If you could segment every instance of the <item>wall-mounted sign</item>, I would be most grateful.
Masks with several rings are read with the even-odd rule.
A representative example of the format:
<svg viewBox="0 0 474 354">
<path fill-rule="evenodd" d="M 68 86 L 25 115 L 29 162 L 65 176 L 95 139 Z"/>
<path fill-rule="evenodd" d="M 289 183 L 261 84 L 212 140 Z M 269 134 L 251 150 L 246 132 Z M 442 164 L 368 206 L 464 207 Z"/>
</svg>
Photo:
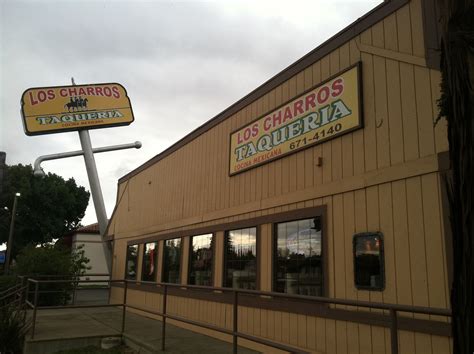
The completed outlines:
<svg viewBox="0 0 474 354">
<path fill-rule="evenodd" d="M 362 127 L 360 72 L 360 63 L 311 89 L 302 95 L 281 106 L 277 109 L 262 116 L 245 126 L 232 133 L 230 137 L 230 176 L 303 149 L 312 146 Z"/>
<path fill-rule="evenodd" d="M 21 101 L 24 130 L 27 135 L 37 135 L 83 129 L 101 128 L 115 126 L 128 125 L 133 122 L 134 118 L 130 100 L 124 87 L 116 83 L 99 84 L 37 88 L 30 88 L 23 93 Z"/>
</svg>

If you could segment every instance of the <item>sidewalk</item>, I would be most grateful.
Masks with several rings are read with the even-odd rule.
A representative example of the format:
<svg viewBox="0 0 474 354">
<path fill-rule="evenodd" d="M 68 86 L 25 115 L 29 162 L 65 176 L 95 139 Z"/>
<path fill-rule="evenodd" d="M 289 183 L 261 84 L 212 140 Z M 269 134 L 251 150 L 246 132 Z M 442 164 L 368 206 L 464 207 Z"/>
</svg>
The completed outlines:
<svg viewBox="0 0 474 354">
<path fill-rule="evenodd" d="M 37 312 L 35 337 L 32 341 L 27 337 L 25 354 L 38 353 L 51 353 L 57 350 L 66 349 L 65 345 L 69 344 L 73 347 L 92 345 L 99 343 L 101 338 L 111 336 L 120 336 L 120 331 L 122 320 L 122 308 L 110 308 L 65 309 L 55 310 L 41 310 Z M 166 353 L 232 353 L 232 344 L 171 325 L 166 324 Z M 142 348 L 142 352 L 161 352 L 161 321 L 155 320 L 135 314 L 127 312 L 124 339 L 130 343 L 132 347 L 139 343 Z M 239 346 L 239 353 L 251 354 L 256 352 Z"/>
</svg>

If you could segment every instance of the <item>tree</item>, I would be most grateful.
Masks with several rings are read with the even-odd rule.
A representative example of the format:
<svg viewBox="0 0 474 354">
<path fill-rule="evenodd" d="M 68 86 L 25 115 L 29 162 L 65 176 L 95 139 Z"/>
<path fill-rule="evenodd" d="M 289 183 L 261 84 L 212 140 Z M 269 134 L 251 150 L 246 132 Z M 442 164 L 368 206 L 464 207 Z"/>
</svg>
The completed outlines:
<svg viewBox="0 0 474 354">
<path fill-rule="evenodd" d="M 42 283 L 39 287 L 40 294 L 38 300 L 38 304 L 42 306 L 59 305 L 67 303 L 71 298 L 71 293 L 73 290 L 73 281 L 81 275 L 85 274 L 86 270 L 91 269 L 87 265 L 89 262 L 82 247 L 80 247 L 72 251 L 68 247 L 63 247 L 59 242 L 54 245 L 45 245 L 41 247 L 28 246 L 22 249 L 18 256 L 17 263 L 15 270 L 17 274 L 28 276 L 33 278 L 40 276 L 42 280 L 63 280 L 66 282 L 54 283 Z"/>
<path fill-rule="evenodd" d="M 43 178 L 34 176 L 31 165 L 19 165 L 6 167 L 3 189 L 0 198 L 0 239 L 0 243 L 6 242 L 8 238 L 11 214 L 2 208 L 6 206 L 11 210 L 15 193 L 20 192 L 22 196 L 18 199 L 15 223 L 12 257 L 21 249 L 31 243 L 37 245 L 52 241 L 52 239 L 61 237 L 66 233 L 78 227 L 84 215 L 89 199 L 89 194 L 84 187 L 77 186 L 74 179 L 65 180 L 58 175 L 50 173 Z"/>
<path fill-rule="evenodd" d="M 451 304 L 453 316 L 452 324 L 454 353 L 467 354 L 474 354 L 474 233 L 474 190 L 473 186 L 474 168 L 474 11 L 474 0 L 442 0 L 439 2 L 442 16 L 441 70 L 442 74 L 442 94 L 440 102 L 440 116 L 446 117 L 448 124 L 449 151 L 452 171 L 452 176 L 449 182 L 450 217 L 453 242 L 453 282 L 451 292 Z"/>
</svg>

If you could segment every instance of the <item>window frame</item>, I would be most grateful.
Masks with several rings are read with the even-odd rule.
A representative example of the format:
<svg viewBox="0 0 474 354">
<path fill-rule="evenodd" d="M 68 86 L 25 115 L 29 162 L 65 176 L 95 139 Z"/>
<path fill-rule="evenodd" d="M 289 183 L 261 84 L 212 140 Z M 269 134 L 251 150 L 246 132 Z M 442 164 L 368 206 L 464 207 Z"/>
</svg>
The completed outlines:
<svg viewBox="0 0 474 354">
<path fill-rule="evenodd" d="M 272 280 L 271 291 L 277 293 L 282 293 L 277 291 L 277 270 L 276 272 L 278 257 L 277 251 L 278 249 L 278 224 L 279 224 L 309 219 L 319 218 L 320 222 L 321 236 L 321 276 L 322 297 L 328 297 L 329 294 L 327 281 L 328 277 L 328 267 L 327 246 L 325 228 L 325 209 L 320 212 L 317 212 L 313 215 L 299 217 L 295 218 L 289 217 L 276 221 L 272 225 L 272 255 L 271 276 Z"/>
<path fill-rule="evenodd" d="M 379 231 L 375 232 L 367 232 L 357 233 L 353 235 L 352 242 L 353 266 L 354 284 L 355 288 L 359 290 L 378 291 L 384 291 L 386 285 L 385 268 L 384 245 L 384 240 L 383 233 Z M 380 241 L 379 252 L 380 252 L 379 257 L 380 265 L 381 281 L 381 285 L 376 287 L 371 286 L 359 285 L 357 283 L 356 253 L 356 239 L 359 237 L 366 237 L 368 236 L 375 236 L 379 237 Z"/>
<path fill-rule="evenodd" d="M 185 238 L 191 236 L 209 233 L 213 233 L 218 236 L 221 231 L 226 236 L 228 230 L 232 231 L 238 229 L 253 227 L 257 227 L 257 246 L 256 251 L 258 260 L 257 263 L 257 290 L 261 289 L 261 267 L 260 263 L 261 255 L 261 239 L 260 235 L 263 225 L 268 225 L 271 229 L 271 237 L 270 244 L 272 255 L 270 256 L 271 270 L 271 274 L 268 275 L 271 283 L 271 291 L 275 290 L 274 277 L 274 256 L 275 252 L 274 241 L 275 237 L 274 224 L 283 222 L 308 218 L 320 217 L 322 228 L 323 270 L 322 278 L 323 288 L 323 297 L 329 297 L 328 281 L 329 277 L 328 256 L 323 255 L 328 255 L 327 236 L 326 232 L 327 228 L 327 205 L 323 204 L 303 208 L 267 214 L 246 219 L 207 226 L 199 227 L 183 230 L 179 232 L 175 231 L 163 234 L 139 238 L 127 241 L 127 245 L 156 241 L 163 242 L 169 239 L 176 238 Z M 215 264 L 214 271 L 217 272 L 217 267 L 220 267 L 220 271 L 225 271 L 225 254 L 221 253 L 222 261 Z M 214 286 L 224 285 L 225 278 L 223 273 L 218 279 Z M 159 265 L 160 271 L 159 275 L 163 276 L 163 260 L 161 259 Z M 217 252 L 223 252 L 226 250 L 216 249 L 215 256 L 217 256 Z M 182 253 L 183 258 L 181 262 L 185 261 Z"/>
<path fill-rule="evenodd" d="M 183 269 L 182 264 L 183 266 L 184 237 L 182 236 L 174 236 L 176 237 L 172 237 L 165 239 L 163 239 L 163 256 L 161 262 L 161 282 L 164 283 L 169 283 L 164 281 L 166 272 L 165 262 L 166 258 L 166 241 L 172 240 L 175 239 L 179 239 L 180 241 L 180 247 L 179 268 L 179 274 L 178 279 L 180 280 L 176 283 L 170 283 L 171 284 L 182 284 L 182 273 Z"/>
<path fill-rule="evenodd" d="M 252 224 L 250 225 L 246 225 L 240 226 L 236 228 L 228 229 L 224 231 L 223 253 L 223 261 L 222 284 L 222 288 L 233 289 L 233 287 L 229 287 L 226 285 L 227 273 L 227 264 L 228 256 L 226 251 L 226 247 L 227 239 L 229 232 L 238 230 L 256 228 L 256 249 L 255 253 L 256 265 L 255 288 L 256 291 L 260 290 L 260 238 L 261 224 L 256 225 Z"/>
<path fill-rule="evenodd" d="M 156 282 L 158 273 L 158 267 L 159 259 L 158 261 L 159 255 L 159 241 L 149 241 L 151 242 L 146 242 L 142 243 L 143 247 L 143 250 L 141 260 L 142 261 L 141 268 L 141 272 L 140 281 L 143 282 Z M 143 279 L 145 271 L 145 263 L 146 245 L 149 244 L 155 244 L 155 246 L 156 258 L 154 263 L 155 269 L 154 273 L 153 280 L 145 280 Z"/>
<path fill-rule="evenodd" d="M 139 263 L 139 256 L 140 244 L 138 243 L 134 243 L 132 244 L 128 244 L 126 248 L 126 259 L 124 273 L 124 279 L 128 280 L 137 281 L 138 277 L 138 271 L 140 266 Z M 128 275 L 128 268 L 129 254 L 128 250 L 130 247 L 134 247 L 135 245 L 137 249 L 136 260 L 135 272 L 136 270 L 135 277 L 133 278 L 129 278 Z"/>
<path fill-rule="evenodd" d="M 193 251 L 193 246 L 192 242 L 194 237 L 204 236 L 207 235 L 211 235 L 211 249 L 212 254 L 211 265 L 211 283 L 210 287 L 215 287 L 214 283 L 215 267 L 216 263 L 215 262 L 216 249 L 215 245 L 216 241 L 216 233 L 214 232 L 211 232 L 203 234 L 198 234 L 191 236 L 189 236 L 189 242 L 188 267 L 187 280 L 187 284 L 192 285 L 197 285 L 195 284 L 191 284 L 192 261 Z M 206 286 L 204 285 L 198 285 L 201 286 Z M 213 245 L 212 243 L 213 241 L 214 243 Z"/>
</svg>

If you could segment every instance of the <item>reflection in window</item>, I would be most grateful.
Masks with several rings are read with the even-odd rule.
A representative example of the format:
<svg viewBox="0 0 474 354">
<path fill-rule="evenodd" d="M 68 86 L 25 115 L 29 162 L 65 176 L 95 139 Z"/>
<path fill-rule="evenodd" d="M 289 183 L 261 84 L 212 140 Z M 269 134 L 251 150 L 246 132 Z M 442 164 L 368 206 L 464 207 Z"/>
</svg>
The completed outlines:
<svg viewBox="0 0 474 354">
<path fill-rule="evenodd" d="M 147 243 L 144 245 L 143 256 L 142 281 L 155 281 L 155 276 L 157 267 L 158 249 L 158 244 L 154 242 L 155 243 Z"/>
<path fill-rule="evenodd" d="M 192 248 L 190 256 L 190 265 L 189 284 L 195 285 L 212 286 L 212 264 L 213 242 L 213 234 L 205 234 L 207 235 L 193 236 L 191 239 Z"/>
<path fill-rule="evenodd" d="M 313 218 L 277 224 L 276 247 L 276 280 L 275 284 L 277 292 L 314 296 L 323 296 L 322 249 L 321 229 L 320 218 L 317 218 Z"/>
<path fill-rule="evenodd" d="M 225 286 L 227 287 L 247 289 L 256 289 L 256 227 L 230 231 L 226 234 L 225 245 Z"/>
<path fill-rule="evenodd" d="M 125 276 L 127 278 L 125 279 L 136 280 L 137 276 L 137 263 L 138 249 L 138 245 L 130 245 L 127 247 L 126 266 L 126 272 Z"/>
<path fill-rule="evenodd" d="M 181 246 L 181 238 L 176 238 L 164 241 L 163 270 L 163 282 L 170 283 L 180 283 L 180 268 Z"/>
<path fill-rule="evenodd" d="M 354 235 L 353 244 L 354 259 L 355 281 L 356 287 L 361 289 L 382 290 L 384 287 L 384 270 L 383 247 L 383 239 L 381 233 L 363 233 Z"/>
</svg>

